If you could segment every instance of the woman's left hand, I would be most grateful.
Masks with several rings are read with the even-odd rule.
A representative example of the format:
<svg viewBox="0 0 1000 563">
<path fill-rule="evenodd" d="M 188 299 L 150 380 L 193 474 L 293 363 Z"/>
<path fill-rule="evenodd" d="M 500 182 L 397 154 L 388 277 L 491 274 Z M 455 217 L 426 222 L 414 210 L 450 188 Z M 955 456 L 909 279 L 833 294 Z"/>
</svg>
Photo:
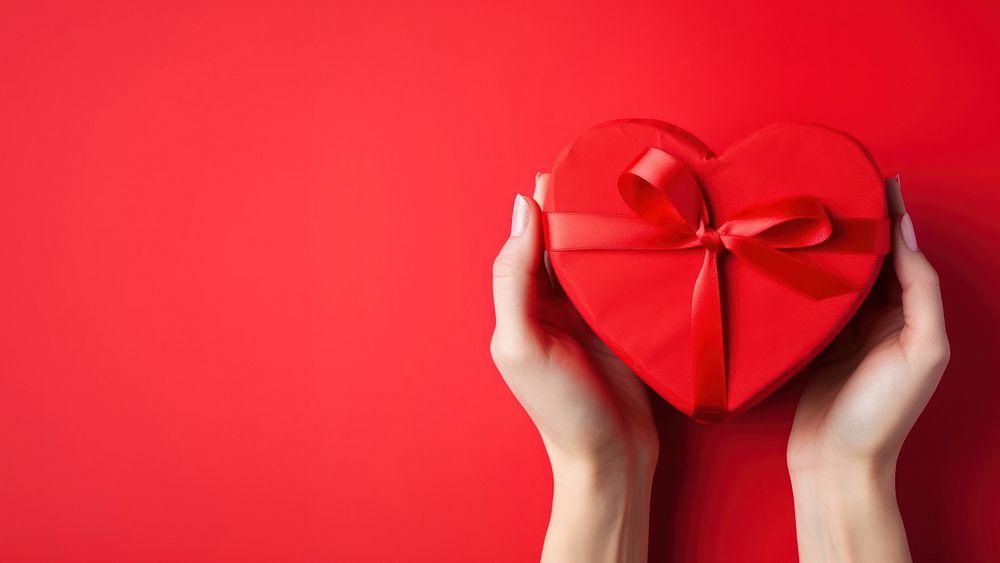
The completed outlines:
<svg viewBox="0 0 1000 563">
<path fill-rule="evenodd" d="M 896 502 L 894 484 L 896 459 L 908 433 L 935 390 L 950 357 L 937 273 L 918 248 L 912 222 L 904 207 L 898 177 L 887 181 L 887 195 L 894 218 L 892 264 L 883 273 L 895 274 L 887 279 L 888 303 L 869 303 L 814 367 L 811 379 L 799 402 L 787 447 L 787 459 L 793 487 L 801 561 L 852 560 L 890 562 L 911 560 Z"/>
</svg>

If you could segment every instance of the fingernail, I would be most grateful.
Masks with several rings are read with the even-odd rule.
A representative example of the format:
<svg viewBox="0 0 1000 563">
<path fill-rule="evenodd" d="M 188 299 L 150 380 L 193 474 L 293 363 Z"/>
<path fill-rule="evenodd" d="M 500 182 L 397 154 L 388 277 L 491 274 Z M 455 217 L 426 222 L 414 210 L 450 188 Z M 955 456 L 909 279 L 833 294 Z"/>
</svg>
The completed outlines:
<svg viewBox="0 0 1000 563">
<path fill-rule="evenodd" d="M 918 247 L 915 233 L 910 216 L 907 212 L 902 217 L 900 221 L 900 229 L 903 240 L 906 246 L 912 251 L 918 250 Z"/>
<path fill-rule="evenodd" d="M 538 171 L 540 172 L 536 172 L 535 181 L 537 183 L 542 173 L 542 172 Z"/>
<path fill-rule="evenodd" d="M 511 230 L 510 237 L 516 237 L 522 235 L 526 227 L 527 219 L 527 213 L 528 209 L 526 200 L 523 195 L 518 194 L 515 199 L 512 217 Z"/>
<path fill-rule="evenodd" d="M 899 178 L 898 174 L 893 178 L 887 179 L 886 184 L 887 201 L 890 214 L 894 216 L 900 216 L 906 212 L 900 187 Z"/>
</svg>

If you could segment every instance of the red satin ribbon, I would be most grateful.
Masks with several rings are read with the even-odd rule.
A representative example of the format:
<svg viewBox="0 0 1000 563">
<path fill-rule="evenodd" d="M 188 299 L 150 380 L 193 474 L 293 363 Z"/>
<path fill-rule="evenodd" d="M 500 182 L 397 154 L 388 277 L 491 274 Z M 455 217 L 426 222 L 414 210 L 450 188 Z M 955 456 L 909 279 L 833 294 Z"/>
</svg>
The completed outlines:
<svg viewBox="0 0 1000 563">
<path fill-rule="evenodd" d="M 825 268 L 805 261 L 786 250 L 807 248 L 811 250 L 848 253 L 883 254 L 888 250 L 888 218 L 868 219 L 833 219 L 818 199 L 811 197 L 791 197 L 744 209 L 717 227 L 713 227 L 701 188 L 688 168 L 663 150 L 651 146 L 643 152 L 619 178 L 619 191 L 635 216 L 564 212 L 546 212 L 544 217 L 546 247 L 551 252 L 587 250 L 677 250 L 701 247 L 705 249 L 704 261 L 694 284 L 691 309 L 692 351 L 694 362 L 694 416 L 702 420 L 718 419 L 728 412 L 726 362 L 718 258 L 721 253 L 729 251 L 775 281 L 815 301 L 859 290 L 860 285 Z"/>
</svg>

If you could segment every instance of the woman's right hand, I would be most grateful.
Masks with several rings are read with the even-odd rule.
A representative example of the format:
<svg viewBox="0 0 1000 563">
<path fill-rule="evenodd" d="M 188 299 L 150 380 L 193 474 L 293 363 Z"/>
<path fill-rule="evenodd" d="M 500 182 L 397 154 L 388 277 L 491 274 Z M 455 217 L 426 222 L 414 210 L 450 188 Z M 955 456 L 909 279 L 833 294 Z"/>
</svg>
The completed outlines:
<svg viewBox="0 0 1000 563">
<path fill-rule="evenodd" d="M 658 455 L 659 442 L 645 385 L 595 336 L 555 281 L 550 278 L 544 262 L 540 205 L 550 180 L 550 174 L 537 175 L 534 200 L 518 195 L 515 200 L 511 233 L 493 264 L 493 291 L 497 322 L 491 343 L 492 357 L 504 380 L 536 426 L 550 458 L 554 479 L 553 509 L 543 551 L 542 561 L 605 562 L 645 562 L 648 549 L 648 507 L 653 474 Z"/>
</svg>

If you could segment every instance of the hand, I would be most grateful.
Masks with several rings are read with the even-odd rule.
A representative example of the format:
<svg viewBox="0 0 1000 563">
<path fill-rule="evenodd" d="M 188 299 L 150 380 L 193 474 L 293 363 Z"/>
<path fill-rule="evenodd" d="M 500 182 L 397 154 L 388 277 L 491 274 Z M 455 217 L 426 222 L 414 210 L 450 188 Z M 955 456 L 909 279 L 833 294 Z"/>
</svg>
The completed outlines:
<svg viewBox="0 0 1000 563">
<path fill-rule="evenodd" d="M 814 367 L 813 375 L 799 402 L 788 443 L 787 458 L 794 491 L 801 561 L 839 560 L 910 561 L 909 552 L 895 500 L 894 480 L 896 460 L 903 441 L 935 390 L 950 357 L 937 274 L 917 246 L 911 219 L 905 210 L 897 178 L 887 181 L 888 200 L 894 217 L 892 265 L 882 273 L 889 274 L 886 303 L 879 303 L 878 292 Z"/>
<path fill-rule="evenodd" d="M 540 206 L 550 181 L 550 174 L 537 175 L 534 200 L 518 195 L 515 200 L 511 234 L 494 262 L 493 275 L 496 326 L 491 343 L 491 355 L 504 380 L 537 427 L 553 467 L 554 483 L 553 511 L 543 553 L 543 561 L 646 561 L 649 494 L 659 443 L 645 386 L 591 331 L 546 269 L 543 256 Z"/>
</svg>

